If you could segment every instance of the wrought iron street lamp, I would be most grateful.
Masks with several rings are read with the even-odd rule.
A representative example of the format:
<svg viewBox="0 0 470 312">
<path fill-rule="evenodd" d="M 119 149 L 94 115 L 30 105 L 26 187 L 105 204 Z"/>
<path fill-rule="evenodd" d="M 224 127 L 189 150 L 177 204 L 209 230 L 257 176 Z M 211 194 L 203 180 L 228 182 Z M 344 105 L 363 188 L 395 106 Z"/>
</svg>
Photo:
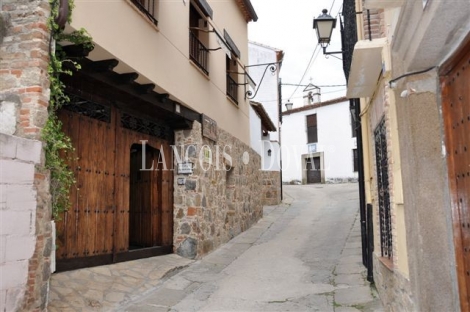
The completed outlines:
<svg viewBox="0 0 470 312">
<path fill-rule="evenodd" d="M 289 100 L 285 105 L 287 110 L 288 111 L 292 109 L 293 106 L 293 102 L 292 104 Z"/>
<path fill-rule="evenodd" d="M 316 31 L 318 39 L 318 43 L 320 44 L 322 48 L 326 48 L 330 42 L 333 29 L 336 27 L 336 19 L 329 15 L 327 10 L 323 8 L 322 14 L 317 17 L 313 22 L 313 27 Z"/>
<path fill-rule="evenodd" d="M 342 51 L 332 52 L 326 52 L 326 48 L 330 42 L 333 29 L 336 27 L 336 19 L 329 15 L 327 10 L 323 8 L 322 14 L 317 17 L 313 22 L 313 27 L 316 31 L 318 40 L 318 42 L 323 49 L 323 54 L 327 55 L 332 54 L 342 54 Z"/>
</svg>

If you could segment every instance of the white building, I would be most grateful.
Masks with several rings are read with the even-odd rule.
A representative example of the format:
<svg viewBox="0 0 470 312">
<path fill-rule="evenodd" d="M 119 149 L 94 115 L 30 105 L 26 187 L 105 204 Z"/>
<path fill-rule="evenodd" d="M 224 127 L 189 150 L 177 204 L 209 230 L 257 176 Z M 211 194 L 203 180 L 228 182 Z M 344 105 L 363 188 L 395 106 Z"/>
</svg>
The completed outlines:
<svg viewBox="0 0 470 312">
<path fill-rule="evenodd" d="M 356 181 L 358 176 L 356 163 L 356 138 L 352 131 L 351 114 L 349 108 L 349 101 L 343 97 L 320 103 L 310 104 L 283 112 L 282 137 L 282 148 L 283 182 L 301 181 L 302 184 Z"/>
<path fill-rule="evenodd" d="M 263 203 L 272 205 L 279 204 L 281 200 L 281 162 L 280 155 L 280 108 L 281 102 L 279 88 L 279 74 L 284 54 L 281 50 L 257 43 L 249 42 L 249 74 L 256 84 L 256 88 L 251 90 L 253 92 L 249 96 L 251 101 L 250 110 L 250 144 L 253 149 L 261 155 L 262 162 L 261 166 L 264 185 L 268 186 L 266 192 L 263 196 Z"/>
<path fill-rule="evenodd" d="M 256 90 L 253 90 L 253 101 L 262 105 L 270 120 L 274 123 L 275 131 L 261 133 L 260 126 L 259 112 L 256 112 L 251 106 L 250 114 L 251 147 L 262 156 L 263 166 L 263 170 L 280 171 L 279 147 L 280 145 L 279 119 L 280 110 L 279 85 L 279 74 L 281 67 L 281 63 L 284 55 L 283 51 L 261 44 L 253 42 L 249 42 L 249 74 L 257 85 Z"/>
</svg>

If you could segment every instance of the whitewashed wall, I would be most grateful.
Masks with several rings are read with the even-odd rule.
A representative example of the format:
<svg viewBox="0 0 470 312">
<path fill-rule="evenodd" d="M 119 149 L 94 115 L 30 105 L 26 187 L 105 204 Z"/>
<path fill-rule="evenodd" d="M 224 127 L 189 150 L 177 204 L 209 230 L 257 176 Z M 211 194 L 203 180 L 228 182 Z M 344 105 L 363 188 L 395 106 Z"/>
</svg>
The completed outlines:
<svg viewBox="0 0 470 312">
<path fill-rule="evenodd" d="M 262 170 L 280 171 L 279 125 L 279 96 L 278 92 L 279 66 L 277 65 L 275 73 L 271 72 L 269 68 L 266 70 L 266 66 L 256 66 L 250 67 L 249 72 L 251 76 L 259 88 L 253 100 L 254 101 L 262 104 L 269 117 L 276 127 L 277 131 L 269 132 L 267 136 L 261 136 L 261 123 L 258 127 L 257 121 L 251 121 L 253 113 L 258 121 L 259 119 L 253 109 L 250 110 L 251 138 L 252 147 L 262 156 Z M 257 43 L 249 42 L 249 65 L 273 63 L 277 61 L 276 53 L 276 49 L 261 45 Z M 271 156 L 268 155 L 268 150 L 271 150 Z M 266 72 L 262 81 L 263 73 Z"/>
<path fill-rule="evenodd" d="M 252 100 L 261 103 L 276 127 L 278 130 L 279 110 L 278 82 L 279 74 L 279 66 L 277 66 L 277 70 L 273 75 L 269 69 L 267 71 L 261 84 L 259 84 L 266 68 L 266 66 L 249 67 L 249 73 L 257 85 L 259 85 L 259 90 L 256 97 Z M 276 62 L 276 51 L 275 49 L 263 46 L 256 43 L 250 42 L 249 45 L 249 65 L 262 64 Z M 277 130 L 276 132 L 269 132 L 269 140 L 279 141 L 279 134 Z"/>
<path fill-rule="evenodd" d="M 249 115 L 250 121 L 250 146 L 260 155 L 262 155 L 262 137 L 261 122 L 260 118 L 254 110 L 250 104 L 250 117 Z"/>
<path fill-rule="evenodd" d="M 352 138 L 351 123 L 348 100 L 339 103 L 299 112 L 283 116 L 282 137 L 283 182 L 288 182 L 295 180 L 302 181 L 302 155 L 308 154 L 307 137 L 306 116 L 317 113 L 318 140 L 317 147 L 317 152 L 324 152 L 324 158 L 325 181 L 330 181 L 336 179 L 344 179 L 357 178 L 357 172 L 353 172 L 353 149 L 356 148 L 356 138 Z"/>
</svg>

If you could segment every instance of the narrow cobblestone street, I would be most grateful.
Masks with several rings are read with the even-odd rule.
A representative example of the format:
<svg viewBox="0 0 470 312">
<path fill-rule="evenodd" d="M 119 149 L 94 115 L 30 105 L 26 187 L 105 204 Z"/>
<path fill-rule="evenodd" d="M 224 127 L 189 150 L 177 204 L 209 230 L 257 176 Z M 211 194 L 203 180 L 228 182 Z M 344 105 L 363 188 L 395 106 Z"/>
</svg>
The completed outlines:
<svg viewBox="0 0 470 312">
<path fill-rule="evenodd" d="M 108 266 L 55 274 L 52 279 L 50 311 L 116 310 L 121 311 L 320 311 L 383 311 L 374 290 L 365 279 L 365 269 L 361 264 L 360 234 L 356 183 L 336 185 L 285 186 L 285 200 L 282 205 L 266 207 L 263 219 L 251 228 L 201 260 L 192 263 L 175 255 L 164 256 Z M 125 286 L 130 282 L 137 283 L 139 287 Z M 189 265 L 177 272 L 173 269 Z"/>
</svg>

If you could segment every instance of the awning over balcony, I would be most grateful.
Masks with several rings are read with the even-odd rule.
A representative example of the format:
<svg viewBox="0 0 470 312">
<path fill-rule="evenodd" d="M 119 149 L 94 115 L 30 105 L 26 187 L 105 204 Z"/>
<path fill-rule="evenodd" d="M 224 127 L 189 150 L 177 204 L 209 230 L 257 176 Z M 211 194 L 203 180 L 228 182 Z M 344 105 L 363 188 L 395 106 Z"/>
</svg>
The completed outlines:
<svg viewBox="0 0 470 312">
<path fill-rule="evenodd" d="M 371 97 L 376 87 L 378 79 L 382 70 L 382 51 L 386 43 L 386 38 L 379 38 L 381 39 L 367 40 L 361 40 L 357 42 L 354 48 L 353 57 L 349 76 L 347 92 L 346 96 L 349 98 Z"/>
</svg>

